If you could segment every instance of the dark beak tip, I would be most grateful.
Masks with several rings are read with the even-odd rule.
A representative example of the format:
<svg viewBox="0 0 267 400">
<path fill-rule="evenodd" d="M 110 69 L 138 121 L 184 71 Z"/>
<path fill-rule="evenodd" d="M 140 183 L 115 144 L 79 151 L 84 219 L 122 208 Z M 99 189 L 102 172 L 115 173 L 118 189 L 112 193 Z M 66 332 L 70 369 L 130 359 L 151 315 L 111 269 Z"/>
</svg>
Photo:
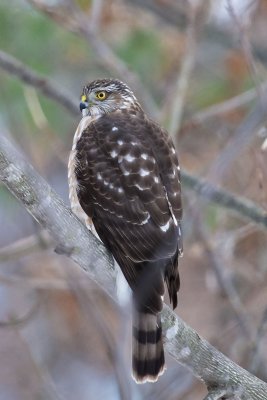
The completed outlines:
<svg viewBox="0 0 267 400">
<path fill-rule="evenodd" d="M 80 106 L 80 110 L 82 113 L 82 110 L 87 108 L 87 104 L 84 102 L 80 102 L 79 108 Z"/>
</svg>

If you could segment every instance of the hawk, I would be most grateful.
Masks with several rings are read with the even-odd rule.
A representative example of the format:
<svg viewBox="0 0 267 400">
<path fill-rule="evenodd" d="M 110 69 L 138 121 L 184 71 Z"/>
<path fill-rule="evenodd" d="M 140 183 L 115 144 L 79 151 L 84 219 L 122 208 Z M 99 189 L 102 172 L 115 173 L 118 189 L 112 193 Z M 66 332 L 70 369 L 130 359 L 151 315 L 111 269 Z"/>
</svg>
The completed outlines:
<svg viewBox="0 0 267 400">
<path fill-rule="evenodd" d="M 124 83 L 116 79 L 94 80 L 83 88 L 80 105 L 82 117 L 74 136 L 73 145 L 69 160 L 68 172 L 71 208 L 74 212 L 101 240 L 114 257 L 133 292 L 133 310 L 132 375 L 137 383 L 156 381 L 165 369 L 160 313 L 163 306 L 164 280 L 166 283 L 170 299 L 174 309 L 177 305 L 177 294 L 180 284 L 178 269 L 178 258 L 182 253 L 181 217 L 182 213 L 179 164 L 173 143 L 168 133 L 146 115 L 130 88 Z"/>
</svg>

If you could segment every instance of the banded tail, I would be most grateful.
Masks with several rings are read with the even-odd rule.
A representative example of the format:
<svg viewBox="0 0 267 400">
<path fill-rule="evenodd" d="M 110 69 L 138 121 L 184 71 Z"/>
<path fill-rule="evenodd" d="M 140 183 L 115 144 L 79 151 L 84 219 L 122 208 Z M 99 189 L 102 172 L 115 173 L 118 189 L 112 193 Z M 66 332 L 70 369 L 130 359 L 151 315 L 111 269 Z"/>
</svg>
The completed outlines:
<svg viewBox="0 0 267 400">
<path fill-rule="evenodd" d="M 146 312 L 139 312 L 135 310 L 133 318 L 133 329 L 132 360 L 132 373 L 134 380 L 138 383 L 153 382 L 157 381 L 158 377 L 163 374 L 165 367 L 165 362 L 162 338 L 162 332 L 160 314 L 154 314 Z"/>
</svg>

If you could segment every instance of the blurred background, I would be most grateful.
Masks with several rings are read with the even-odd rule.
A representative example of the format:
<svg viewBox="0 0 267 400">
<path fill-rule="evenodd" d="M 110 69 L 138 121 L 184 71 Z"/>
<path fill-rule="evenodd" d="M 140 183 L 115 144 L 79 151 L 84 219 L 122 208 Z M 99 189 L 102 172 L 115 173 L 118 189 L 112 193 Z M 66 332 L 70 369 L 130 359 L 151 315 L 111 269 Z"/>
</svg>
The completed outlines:
<svg viewBox="0 0 267 400">
<path fill-rule="evenodd" d="M 82 86 L 89 81 L 103 77 L 119 77 L 131 86 L 147 113 L 167 128 L 174 138 L 182 168 L 185 172 L 250 201 L 264 212 L 267 205 L 266 105 L 267 73 L 267 0 L 184 1 L 168 0 L 1 0 L 0 9 L 0 134 L 9 137 L 22 150 L 26 157 L 68 204 L 67 161 L 74 133 L 80 118 L 78 107 Z M 131 345 L 130 308 L 122 313 L 99 287 L 79 272 L 77 267 L 70 259 L 55 254 L 52 242 L 4 186 L 0 187 L 0 400 L 79 399 L 145 399 L 196 400 L 205 398 L 206 388 L 187 371 L 167 356 L 167 371 L 156 384 L 136 385 L 130 377 L 130 349 Z M 180 263 L 181 286 L 177 313 L 202 336 L 235 361 L 262 379 L 267 381 L 267 299 L 266 294 L 267 272 L 266 224 L 257 224 L 244 217 L 241 208 L 237 213 L 209 201 L 204 189 L 201 196 L 190 185 L 189 180 L 184 178 L 183 193 L 184 217 L 184 256 Z"/>
</svg>

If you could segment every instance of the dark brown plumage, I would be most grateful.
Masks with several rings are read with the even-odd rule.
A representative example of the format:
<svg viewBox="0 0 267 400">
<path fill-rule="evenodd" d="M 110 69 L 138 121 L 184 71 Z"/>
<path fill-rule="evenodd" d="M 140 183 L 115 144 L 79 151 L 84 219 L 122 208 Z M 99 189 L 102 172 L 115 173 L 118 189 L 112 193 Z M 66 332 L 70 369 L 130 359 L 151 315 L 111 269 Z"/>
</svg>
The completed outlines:
<svg viewBox="0 0 267 400">
<path fill-rule="evenodd" d="M 155 381 L 164 369 L 164 356 L 162 340 L 160 314 L 163 304 L 162 297 L 164 293 L 164 280 L 166 281 L 170 299 L 175 308 L 177 304 L 177 292 L 179 288 L 178 259 L 182 252 L 182 241 L 180 223 L 182 214 L 179 167 L 177 158 L 172 141 L 167 132 L 146 116 L 130 89 L 118 80 L 101 80 L 93 82 L 84 88 L 82 97 L 81 110 L 86 109 L 80 128 L 76 131 L 69 167 L 70 188 L 72 207 L 77 209 L 76 199 L 83 211 L 90 219 L 99 237 L 114 256 L 133 292 L 134 305 L 133 328 L 133 375 L 137 382 Z M 101 100 L 99 93 L 103 93 L 105 98 Z"/>
</svg>

